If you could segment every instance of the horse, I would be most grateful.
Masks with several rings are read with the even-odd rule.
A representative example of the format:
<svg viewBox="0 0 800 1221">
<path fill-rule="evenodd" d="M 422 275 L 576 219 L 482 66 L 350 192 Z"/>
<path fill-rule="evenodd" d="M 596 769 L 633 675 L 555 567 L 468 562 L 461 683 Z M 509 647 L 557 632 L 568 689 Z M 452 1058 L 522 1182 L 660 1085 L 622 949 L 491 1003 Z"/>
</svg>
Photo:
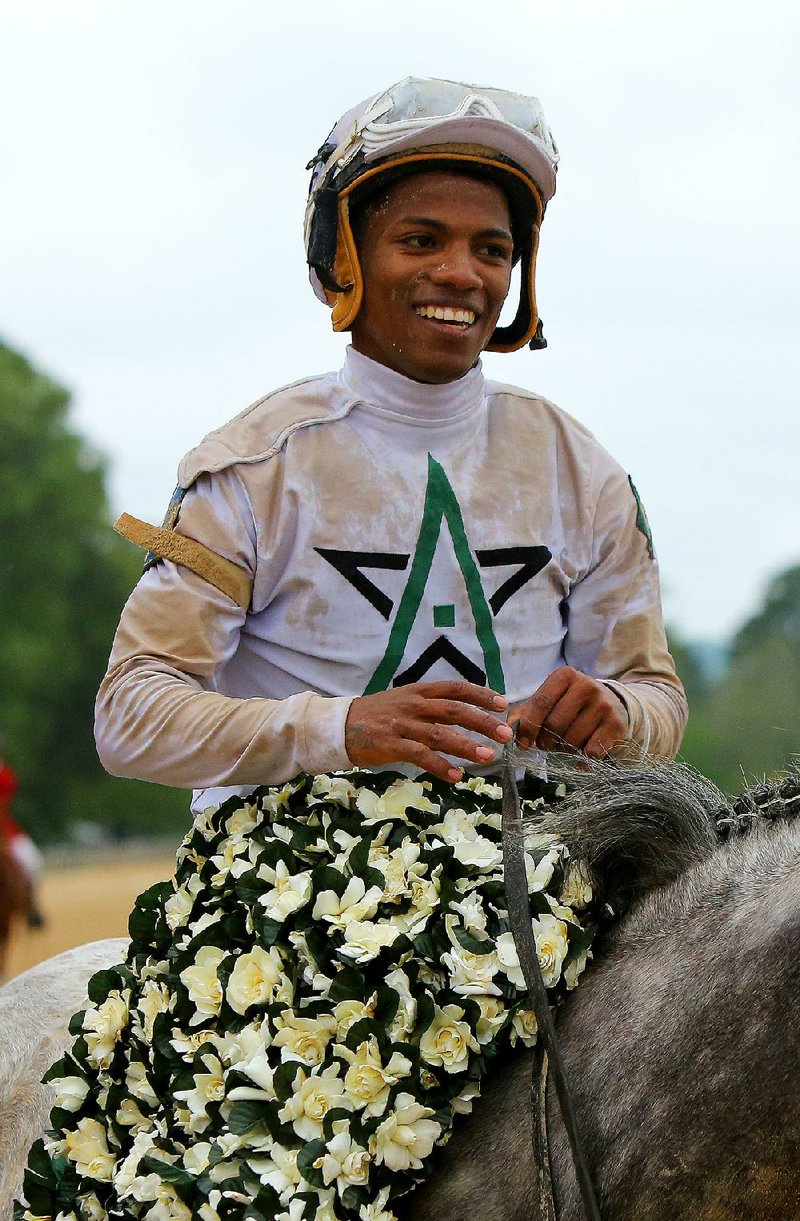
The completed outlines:
<svg viewBox="0 0 800 1221">
<path fill-rule="evenodd" d="M 574 855 L 587 861 L 607 906 L 618 916 L 596 944 L 595 962 L 558 1012 L 557 1029 L 583 1145 L 603 1221 L 759 1221 L 800 1217 L 800 1016 L 795 1002 L 800 992 L 800 822 L 800 778 L 754 788 L 730 805 L 714 787 L 681 765 L 604 767 L 569 773 L 574 796 L 542 817 L 533 830 L 565 840 Z M 531 1052 L 510 1057 L 488 1080 L 471 1116 L 462 1117 L 428 1180 L 393 1206 L 400 1221 L 453 1221 L 478 1208 L 482 1221 L 521 1221 L 537 1215 L 531 1134 Z M 0 1030 L 13 1032 L 10 1048 L 0 1045 L 0 1117 L 5 1169 L 0 1185 L 0 1219 L 7 1221 L 29 1143 L 45 1129 L 50 1088 L 36 1085 L 42 1067 L 68 1044 L 67 1021 L 92 970 L 118 961 L 125 942 L 113 941 L 80 948 L 40 966 L 0 990 Z M 548 1081 L 546 1109 L 554 1203 L 558 1221 L 581 1221 L 585 1217 L 558 1104 Z"/>
</svg>

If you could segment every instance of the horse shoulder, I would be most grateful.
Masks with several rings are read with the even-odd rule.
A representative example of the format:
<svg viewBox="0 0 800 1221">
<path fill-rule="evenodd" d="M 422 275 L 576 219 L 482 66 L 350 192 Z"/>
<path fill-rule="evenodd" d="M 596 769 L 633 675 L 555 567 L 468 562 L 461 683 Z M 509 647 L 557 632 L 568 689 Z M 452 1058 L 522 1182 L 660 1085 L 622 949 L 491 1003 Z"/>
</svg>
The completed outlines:
<svg viewBox="0 0 800 1221">
<path fill-rule="evenodd" d="M 0 988 L 0 1135 L 0 1221 L 11 1217 L 12 1201 L 20 1189 L 28 1148 L 45 1130 L 54 1094 L 51 1086 L 40 1083 L 42 1075 L 65 1051 L 71 1040 L 68 1029 L 71 1016 L 82 1007 L 89 979 L 96 972 L 122 960 L 127 946 L 125 938 L 98 941 L 69 950 L 30 969 Z"/>
</svg>

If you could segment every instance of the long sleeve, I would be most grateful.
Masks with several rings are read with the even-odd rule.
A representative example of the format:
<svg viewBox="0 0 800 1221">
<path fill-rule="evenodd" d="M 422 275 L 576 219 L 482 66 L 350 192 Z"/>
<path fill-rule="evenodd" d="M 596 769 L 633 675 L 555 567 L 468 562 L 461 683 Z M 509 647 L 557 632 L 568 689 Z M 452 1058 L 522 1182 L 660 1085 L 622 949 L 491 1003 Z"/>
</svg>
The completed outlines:
<svg viewBox="0 0 800 1221">
<path fill-rule="evenodd" d="M 629 479 L 618 469 L 606 479 L 598 498 L 594 529 L 594 550 L 590 570 L 572 587 L 567 602 L 568 625 L 564 653 L 566 663 L 601 680 L 623 701 L 630 718 L 630 737 L 644 752 L 656 756 L 674 757 L 679 748 L 688 713 L 685 695 L 669 652 L 663 625 L 658 569 L 644 511 Z"/>
<path fill-rule="evenodd" d="M 189 570 L 161 560 L 143 575 L 124 609 L 96 706 L 96 742 L 101 761 L 111 773 L 180 787 L 201 788 L 222 785 L 277 783 L 304 770 L 312 773 L 350 766 L 344 747 L 344 728 L 350 697 L 325 697 L 309 689 L 275 699 L 253 694 L 239 676 L 227 686 L 238 687 L 242 694 L 221 691 L 227 666 L 239 648 L 248 615 L 232 599 Z M 246 494 L 233 471 L 202 478 L 185 497 L 177 529 L 254 575 L 256 567 L 256 531 Z"/>
</svg>

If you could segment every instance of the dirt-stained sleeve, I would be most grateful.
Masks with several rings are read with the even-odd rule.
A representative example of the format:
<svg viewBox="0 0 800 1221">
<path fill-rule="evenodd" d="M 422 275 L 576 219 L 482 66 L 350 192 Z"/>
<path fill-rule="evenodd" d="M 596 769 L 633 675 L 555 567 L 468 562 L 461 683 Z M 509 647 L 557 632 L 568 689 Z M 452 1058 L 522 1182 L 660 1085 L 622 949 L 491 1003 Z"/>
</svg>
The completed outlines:
<svg viewBox="0 0 800 1221">
<path fill-rule="evenodd" d="M 219 669 L 236 651 L 246 612 L 232 598 L 186 568 L 161 559 L 143 575 L 124 608 L 96 703 L 95 734 L 99 758 L 112 774 L 194 789 L 223 785 L 278 783 L 304 771 L 315 773 L 350 766 L 344 747 L 344 730 L 350 697 L 325 697 L 308 690 L 280 700 L 258 697 L 240 698 L 215 690 Z M 202 478 L 186 495 L 177 528 L 254 576 L 256 561 L 256 532 L 246 494 L 234 472 Z"/>
<path fill-rule="evenodd" d="M 565 662 L 604 681 L 621 699 L 629 713 L 631 739 L 644 753 L 673 758 L 679 749 L 688 714 L 686 698 L 667 645 L 662 614 L 659 574 L 644 508 L 630 479 L 616 466 L 604 480 L 598 496 L 594 526 L 594 548 L 590 570 L 570 590 L 567 607 L 568 617 Z"/>
</svg>

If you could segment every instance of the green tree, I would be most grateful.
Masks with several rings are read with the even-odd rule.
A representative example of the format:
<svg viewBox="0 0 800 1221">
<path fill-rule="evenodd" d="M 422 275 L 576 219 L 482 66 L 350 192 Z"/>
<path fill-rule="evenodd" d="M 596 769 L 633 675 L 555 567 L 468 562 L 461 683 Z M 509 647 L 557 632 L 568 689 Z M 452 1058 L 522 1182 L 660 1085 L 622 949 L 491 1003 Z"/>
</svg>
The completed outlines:
<svg viewBox="0 0 800 1221">
<path fill-rule="evenodd" d="M 21 354 L 0 343 L 0 724 L 7 758 L 22 780 L 16 813 L 39 840 L 64 837 L 71 820 L 78 817 L 105 823 L 112 831 L 121 833 L 178 823 L 178 802 L 187 826 L 186 797 L 143 785 L 115 789 L 96 759 L 91 730 L 94 695 L 103 673 L 120 609 L 137 575 L 141 560 L 111 531 L 105 487 L 105 463 L 68 424 L 68 390 L 34 369 Z"/>
<path fill-rule="evenodd" d="M 737 792 L 755 781 L 787 771 L 796 765 L 800 750 L 800 565 L 782 571 L 768 583 L 762 604 L 733 637 L 728 672 L 693 709 L 682 752 L 684 757 L 728 792 Z"/>
<path fill-rule="evenodd" d="M 789 568 L 776 575 L 770 582 L 765 593 L 763 606 L 742 627 L 733 638 L 732 652 L 734 658 L 746 656 L 768 640 L 783 639 L 800 654 L 800 564 Z"/>
</svg>

